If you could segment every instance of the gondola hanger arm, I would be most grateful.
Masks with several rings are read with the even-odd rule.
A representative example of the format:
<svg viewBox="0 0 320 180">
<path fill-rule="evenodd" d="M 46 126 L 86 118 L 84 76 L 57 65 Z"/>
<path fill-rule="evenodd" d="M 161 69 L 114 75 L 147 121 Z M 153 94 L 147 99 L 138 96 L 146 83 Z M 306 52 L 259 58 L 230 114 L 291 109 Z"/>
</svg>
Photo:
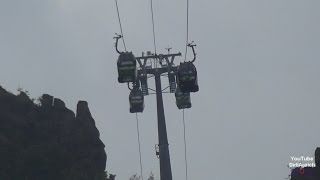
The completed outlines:
<svg viewBox="0 0 320 180">
<path fill-rule="evenodd" d="M 124 53 L 122 51 L 121 53 L 118 49 L 118 43 L 119 39 L 123 38 L 123 36 L 116 33 L 116 36 L 112 39 L 116 39 L 115 48 L 116 46 L 116 51 L 120 54 Z"/>
<path fill-rule="evenodd" d="M 196 55 L 194 46 L 195 48 L 196 44 L 195 45 L 193 40 L 192 42 L 187 45 L 187 46 L 192 48 L 193 53 L 194 57 L 192 61 L 191 60 L 192 64 L 196 59 Z"/>
<path fill-rule="evenodd" d="M 132 84 L 132 88 L 130 88 L 130 82 L 127 83 L 127 85 L 129 90 L 138 89 L 140 88 L 138 79 L 137 81 L 133 82 L 131 82 Z"/>
<path fill-rule="evenodd" d="M 130 88 L 129 82 L 127 84 L 128 86 L 128 88 L 130 91 L 134 88 Z"/>
</svg>

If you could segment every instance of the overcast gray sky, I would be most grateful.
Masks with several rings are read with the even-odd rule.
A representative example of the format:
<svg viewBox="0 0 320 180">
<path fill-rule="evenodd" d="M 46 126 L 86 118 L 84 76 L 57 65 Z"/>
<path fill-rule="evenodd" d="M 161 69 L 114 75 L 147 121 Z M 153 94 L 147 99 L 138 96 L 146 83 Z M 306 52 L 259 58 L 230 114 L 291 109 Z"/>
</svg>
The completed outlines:
<svg viewBox="0 0 320 180">
<path fill-rule="evenodd" d="M 283 179 L 290 173 L 287 164 L 291 161 L 290 156 L 313 155 L 316 146 L 319 146 L 320 88 L 320 22 L 320 0 L 190 0 L 190 40 L 196 40 L 198 59 L 195 64 L 198 68 L 200 91 L 192 96 L 193 107 L 186 112 L 189 170 L 189 179 L 230 180 L 234 179 L 249 180 L 274 180 Z M 116 174 L 118 180 L 127 179 L 133 174 L 140 173 L 135 116 L 129 113 L 128 90 L 124 84 L 118 84 L 116 65 L 117 54 L 114 49 L 114 32 L 120 32 L 114 1 L 110 0 L 0 0 L 0 84 L 14 93 L 19 86 L 29 91 L 32 97 L 38 97 L 44 93 L 48 93 L 64 100 L 69 109 L 75 110 L 77 100 L 87 100 L 108 153 L 107 170 Z M 165 47 L 173 47 L 172 52 L 184 51 L 186 28 L 186 0 L 154 0 L 154 6 L 158 52 L 165 52 Z M 153 50 L 150 1 L 146 0 L 118 0 L 122 19 L 127 48 L 138 56 L 142 51 Z M 164 99 L 173 174 L 174 179 L 184 179 L 184 159 L 182 117 L 182 112 L 176 108 L 173 94 L 165 94 Z M 145 178 L 152 170 L 159 179 L 159 165 L 153 148 L 157 141 L 156 107 L 155 96 L 147 96 L 145 112 L 139 115 L 140 123 L 144 173 Z"/>
</svg>

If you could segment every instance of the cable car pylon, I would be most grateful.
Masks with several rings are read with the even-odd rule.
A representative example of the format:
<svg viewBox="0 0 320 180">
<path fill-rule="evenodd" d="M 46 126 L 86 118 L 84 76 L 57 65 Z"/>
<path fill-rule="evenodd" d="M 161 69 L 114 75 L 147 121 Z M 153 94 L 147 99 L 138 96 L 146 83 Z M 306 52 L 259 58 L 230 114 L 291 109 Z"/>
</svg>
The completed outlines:
<svg viewBox="0 0 320 180">
<path fill-rule="evenodd" d="M 163 96 L 162 95 L 166 89 L 170 89 L 167 93 L 175 93 L 177 108 L 182 109 L 191 108 L 190 92 L 197 92 L 198 88 L 196 90 L 192 89 L 194 86 L 198 87 L 197 81 L 197 73 L 193 63 L 196 57 L 194 45 L 189 45 L 193 50 L 194 54 L 194 58 L 192 61 L 181 63 L 177 66 L 175 66 L 174 61 L 177 56 L 181 56 L 181 53 L 172 54 L 168 52 L 168 54 L 152 54 L 148 51 L 146 57 L 143 52 L 141 57 L 136 57 L 130 52 L 125 52 L 125 54 L 130 54 L 130 56 L 124 56 L 121 52 L 118 59 L 118 65 L 119 79 L 125 79 L 125 81 L 119 81 L 119 83 L 127 82 L 130 90 L 131 90 L 129 98 L 130 108 L 130 113 L 135 113 L 139 112 L 142 113 L 144 108 L 144 96 L 154 94 L 156 95 L 157 107 L 158 138 L 156 154 L 160 161 L 160 180 L 172 180 L 172 174 L 168 141 L 163 100 Z M 165 75 L 168 76 L 169 86 L 163 89 L 162 90 L 161 77 Z M 155 90 L 148 88 L 148 79 L 154 77 L 155 81 Z M 136 61 L 138 65 L 135 69 L 133 61 Z M 115 38 L 117 42 L 121 37 L 119 36 Z M 154 91 L 156 93 L 149 93 L 148 90 Z M 132 88 L 130 88 L 129 83 L 132 83 Z M 116 50 L 118 51 L 117 46 L 116 42 Z"/>
<path fill-rule="evenodd" d="M 159 150 L 158 155 L 160 162 L 160 174 L 161 180 L 172 180 L 172 174 L 170 158 L 169 147 L 166 125 L 164 108 L 162 95 L 163 91 L 161 81 L 161 76 L 164 74 L 177 71 L 177 67 L 174 66 L 174 61 L 176 56 L 181 56 L 181 53 L 174 54 L 168 54 L 150 55 L 139 57 L 135 57 L 140 67 L 138 71 L 138 77 L 146 77 L 152 74 L 155 79 L 155 85 L 156 89 L 155 91 L 157 103 L 157 109 L 158 131 L 158 137 L 159 145 L 158 143 Z M 156 60 L 156 63 L 151 66 L 147 66 L 148 60 Z"/>
</svg>

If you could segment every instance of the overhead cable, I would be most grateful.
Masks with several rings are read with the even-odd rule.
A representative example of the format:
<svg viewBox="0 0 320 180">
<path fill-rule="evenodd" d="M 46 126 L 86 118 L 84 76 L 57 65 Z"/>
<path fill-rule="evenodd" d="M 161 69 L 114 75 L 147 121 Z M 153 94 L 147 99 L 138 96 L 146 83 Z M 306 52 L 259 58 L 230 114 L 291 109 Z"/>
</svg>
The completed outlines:
<svg viewBox="0 0 320 180">
<path fill-rule="evenodd" d="M 186 30 L 186 41 L 185 50 L 185 54 L 184 61 L 186 61 L 188 49 L 189 37 L 189 0 L 187 0 L 187 15 L 186 13 L 187 18 L 186 16 L 187 22 L 187 23 L 186 27 L 187 25 Z"/>
<path fill-rule="evenodd" d="M 140 175 L 142 179 L 143 180 L 143 167 L 142 162 L 141 147 L 140 136 L 139 123 L 138 116 L 136 112 L 137 131 L 138 137 L 139 154 L 140 162 L 140 171 L 141 175 Z"/>
<path fill-rule="evenodd" d="M 124 45 L 125 51 L 127 51 L 125 42 L 124 37 L 122 26 L 121 21 L 119 9 L 118 5 L 118 1 L 116 0 L 115 1 L 117 11 L 119 24 L 121 33 L 122 39 Z"/>
<path fill-rule="evenodd" d="M 188 170 L 187 155 L 187 149 L 186 134 L 186 129 L 185 116 L 185 112 L 183 108 L 183 121 L 184 137 L 184 142 L 185 158 L 185 166 L 186 180 L 188 180 Z"/>
<path fill-rule="evenodd" d="M 154 47 L 155 54 L 157 54 L 156 38 L 155 32 L 155 28 L 154 15 L 153 4 L 153 0 L 150 0 L 151 10 L 152 19 L 153 33 Z"/>
</svg>

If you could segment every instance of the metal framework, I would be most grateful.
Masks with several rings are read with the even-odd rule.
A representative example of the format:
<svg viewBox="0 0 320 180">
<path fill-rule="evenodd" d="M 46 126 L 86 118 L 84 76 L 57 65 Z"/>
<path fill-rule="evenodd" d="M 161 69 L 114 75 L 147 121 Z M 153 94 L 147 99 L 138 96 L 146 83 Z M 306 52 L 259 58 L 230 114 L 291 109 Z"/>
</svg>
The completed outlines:
<svg viewBox="0 0 320 180">
<path fill-rule="evenodd" d="M 164 110 L 163 99 L 162 95 L 163 91 L 161 85 L 161 77 L 163 74 L 171 72 L 171 71 L 176 72 L 177 68 L 174 65 L 174 61 L 176 56 L 181 56 L 181 53 L 171 54 L 149 55 L 135 58 L 138 62 L 140 67 L 138 71 L 138 78 L 144 76 L 149 75 L 153 75 L 155 79 L 156 93 L 155 91 L 157 102 L 157 107 L 158 129 L 158 139 L 159 143 L 157 146 L 158 148 L 157 155 L 160 161 L 160 172 L 161 180 L 172 180 L 172 175 L 170 158 L 169 147 Z M 147 60 L 154 60 L 154 67 L 147 66 Z M 159 67 L 156 66 L 159 65 Z"/>
<path fill-rule="evenodd" d="M 138 62 L 139 66 L 137 70 L 137 76 L 134 83 L 132 82 L 133 87 L 131 89 L 128 82 L 128 87 L 131 91 L 134 88 L 141 88 L 144 96 L 149 95 L 148 89 L 154 92 L 149 94 L 156 94 L 157 106 L 158 135 L 158 143 L 155 147 L 156 151 L 156 155 L 160 161 L 160 176 L 161 180 L 172 180 L 172 174 L 170 158 L 169 147 L 166 125 L 162 93 L 175 93 L 176 89 L 176 85 L 175 76 L 177 75 L 178 67 L 174 65 L 174 61 L 177 56 L 181 56 L 181 53 L 171 54 L 170 53 L 171 48 L 167 48 L 169 54 L 152 54 L 149 51 L 145 57 L 143 52 L 141 57 L 137 57 L 134 59 Z M 169 80 L 169 86 L 163 89 L 161 85 L 161 76 L 166 76 Z M 155 79 L 155 90 L 148 87 L 148 79 L 154 77 Z M 120 54 L 125 52 L 118 51 L 118 40 L 123 37 L 120 34 L 115 37 L 116 41 L 115 45 L 116 47 L 116 51 Z M 196 54 L 194 50 L 194 45 L 191 43 L 187 45 L 193 49 L 194 59 L 190 62 L 193 63 L 196 58 Z M 168 92 L 163 92 L 169 88 L 171 90 Z"/>
</svg>

